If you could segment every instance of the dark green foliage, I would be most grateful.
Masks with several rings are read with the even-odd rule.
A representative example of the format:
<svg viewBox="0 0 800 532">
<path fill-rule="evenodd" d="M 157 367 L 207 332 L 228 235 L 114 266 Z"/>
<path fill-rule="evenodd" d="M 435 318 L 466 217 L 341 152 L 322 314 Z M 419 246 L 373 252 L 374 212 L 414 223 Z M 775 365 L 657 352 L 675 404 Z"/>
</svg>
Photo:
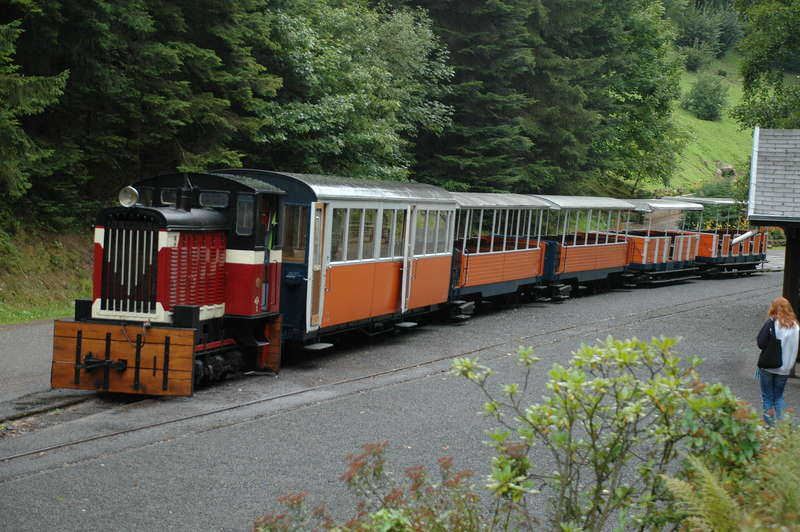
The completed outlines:
<svg viewBox="0 0 800 532">
<path fill-rule="evenodd" d="M 529 112 L 533 99 L 529 89 L 534 86 L 532 75 L 535 64 L 533 40 L 525 25 L 534 10 L 533 3 L 521 0 L 504 0 L 489 2 L 482 0 L 420 0 L 412 3 L 428 9 L 436 25 L 436 30 L 450 49 L 450 58 L 455 69 L 450 95 L 445 101 L 455 109 L 452 125 L 441 135 L 426 135 L 418 145 L 416 174 L 421 179 L 443 185 L 451 189 L 484 191 L 536 189 L 538 183 L 547 182 L 547 174 L 536 170 L 542 166 L 542 161 L 536 161 Z"/>
<path fill-rule="evenodd" d="M 534 2 L 472 0 L 468 2 L 417 0 L 411 3 L 428 8 L 449 49 L 457 73 L 448 102 L 456 109 L 452 124 L 442 136 L 427 138 L 418 151 L 416 173 L 422 178 L 458 190 L 535 192 L 545 191 L 605 193 L 613 189 L 635 188 L 644 180 L 669 178 L 681 140 L 670 120 L 670 103 L 677 95 L 678 58 L 670 49 L 672 37 L 659 1 L 649 0 L 542 0 Z"/>
<path fill-rule="evenodd" d="M 376 178 L 404 179 L 412 162 L 412 143 L 419 131 L 439 133 L 448 121 L 452 110 L 436 99 L 444 93 L 443 83 L 453 75 L 446 56 L 422 11 L 406 9 L 394 12 L 369 10 L 363 1 L 340 6 L 336 2 L 296 1 L 278 2 L 270 37 L 270 52 L 262 58 L 265 66 L 283 78 L 283 86 L 275 99 L 264 102 L 258 113 L 265 121 L 258 133 L 263 146 L 252 146 L 250 159 L 255 166 L 298 171 L 335 173 Z"/>
<path fill-rule="evenodd" d="M 683 98 L 681 103 L 682 107 L 690 112 L 698 118 L 705 120 L 717 121 L 721 119 L 727 102 L 727 94 L 728 90 L 720 77 L 709 74 L 704 74 L 699 77 L 690 90 Z"/>
<path fill-rule="evenodd" d="M 746 20 L 745 35 L 741 48 L 743 55 L 742 72 L 744 87 L 744 101 L 733 110 L 733 115 L 743 127 L 788 128 L 800 128 L 800 88 L 795 77 L 788 75 L 797 71 L 800 48 L 800 0 L 737 0 L 736 5 Z"/>
<path fill-rule="evenodd" d="M 25 131 L 22 121 L 27 117 L 41 113 L 45 108 L 58 100 L 62 92 L 68 76 L 66 71 L 54 76 L 32 76 L 22 73 L 19 65 L 14 63 L 16 43 L 22 32 L 19 20 L 0 25 L 0 190 L 13 199 L 19 198 L 30 186 L 30 177 L 44 159 L 51 155 L 52 151 L 41 145 Z"/>
<path fill-rule="evenodd" d="M 51 157 L 41 158 L 31 187 L 18 206 L 36 213 L 50 229 L 87 222 L 98 201 L 107 201 L 118 187 L 139 178 L 160 173 L 248 165 L 287 170 L 338 173 L 361 176 L 404 178 L 411 163 L 410 150 L 418 131 L 441 131 L 452 110 L 437 101 L 451 72 L 442 49 L 421 12 L 404 10 L 393 12 L 370 9 L 367 2 L 242 0 L 236 3 L 213 0 L 161 0 L 61 2 L 56 0 L 33 0 L 15 7 L 26 31 L 19 43 L 19 62 L 26 72 L 52 77 L 69 68 L 70 78 L 62 98 L 48 112 L 25 121 L 25 131 L 34 141 L 55 147 Z"/>
<path fill-rule="evenodd" d="M 729 1 L 699 1 L 686 4 L 680 0 L 669 0 L 667 4 L 667 14 L 677 28 L 676 46 L 686 58 L 686 69 L 694 72 L 704 67 L 715 57 L 722 57 L 735 46 L 742 36 L 742 25 L 738 14 Z"/>
<path fill-rule="evenodd" d="M 693 6 L 689 6 L 682 13 L 677 21 L 679 28 L 679 33 L 675 43 L 682 47 L 703 47 L 715 55 L 720 49 L 720 42 L 721 30 L 719 21 L 716 16 L 716 11 L 712 8 L 700 8 Z"/>
<path fill-rule="evenodd" d="M 588 90 L 590 104 L 600 118 L 597 128 L 590 133 L 592 141 L 587 176 L 581 187 L 584 192 L 602 195 L 635 196 L 643 182 L 667 184 L 676 164 L 676 158 L 686 140 L 671 120 L 672 104 L 679 93 L 680 58 L 673 52 L 671 27 L 663 17 L 661 1 L 639 0 L 602 1 L 603 9 L 587 32 L 593 38 L 584 45 L 602 62 L 599 70 L 584 82 Z"/>
<path fill-rule="evenodd" d="M 710 63 L 714 54 L 713 48 L 707 43 L 698 43 L 696 44 L 679 48 L 680 52 L 685 56 L 685 66 L 687 71 L 695 73 Z"/>
<path fill-rule="evenodd" d="M 14 72 L 30 80 L 50 81 L 50 106 L 38 115 L 26 111 L 17 128 L 37 149 L 21 150 L 29 158 L 13 214 L 33 215 L 47 228 L 56 229 L 91 221 L 91 212 L 120 186 L 147 175 L 239 165 L 284 170 L 427 181 L 458 190 L 610 194 L 623 196 L 638 193 L 644 182 L 667 182 L 684 139 L 670 119 L 672 102 L 677 98 L 680 57 L 675 51 L 672 20 L 685 20 L 682 38 L 721 42 L 721 26 L 700 18 L 730 9 L 726 2 L 698 2 L 689 6 L 682 0 L 398 0 L 241 0 L 233 3 L 214 0 L 90 0 L 79 2 L 27 0 L 14 2 L 0 24 L 21 20 Z M 61 85 L 65 93 L 54 102 Z"/>
</svg>

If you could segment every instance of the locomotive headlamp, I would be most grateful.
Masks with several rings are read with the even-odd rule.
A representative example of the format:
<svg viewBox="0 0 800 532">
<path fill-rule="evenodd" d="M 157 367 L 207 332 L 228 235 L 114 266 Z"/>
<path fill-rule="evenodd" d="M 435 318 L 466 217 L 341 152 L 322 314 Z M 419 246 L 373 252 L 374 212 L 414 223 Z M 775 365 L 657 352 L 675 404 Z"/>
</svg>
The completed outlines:
<svg viewBox="0 0 800 532">
<path fill-rule="evenodd" d="M 120 190 L 118 197 L 120 204 L 124 207 L 130 207 L 134 206 L 137 202 L 139 198 L 139 194 L 137 190 L 131 186 L 127 186 Z"/>
</svg>

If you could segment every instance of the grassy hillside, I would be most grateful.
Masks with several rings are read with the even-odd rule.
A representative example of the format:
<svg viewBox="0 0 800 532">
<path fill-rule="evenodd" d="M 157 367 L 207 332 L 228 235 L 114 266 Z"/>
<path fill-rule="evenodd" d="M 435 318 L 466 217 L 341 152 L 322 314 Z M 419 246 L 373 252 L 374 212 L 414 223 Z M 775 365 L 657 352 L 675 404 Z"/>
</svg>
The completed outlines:
<svg viewBox="0 0 800 532">
<path fill-rule="evenodd" d="M 690 135 L 690 141 L 681 157 L 679 168 L 671 182 L 672 187 L 688 190 L 700 183 L 715 178 L 716 160 L 733 166 L 740 175 L 748 171 L 747 162 L 752 150 L 752 129 L 741 130 L 736 122 L 726 114 L 721 121 L 715 122 L 697 119 L 687 111 L 676 107 L 675 116 L 677 121 Z M 722 78 L 728 89 L 728 107 L 733 106 L 741 100 L 742 94 L 741 80 L 738 73 L 739 55 L 729 54 L 721 60 L 715 61 L 704 70 L 714 74 L 725 72 Z M 685 94 L 697 79 L 698 74 L 686 72 L 682 75 L 681 88 Z"/>
<path fill-rule="evenodd" d="M 13 246 L 4 247 L 0 256 L 0 324 L 73 315 L 73 300 L 78 297 L 88 297 L 91 292 L 91 235 L 88 231 L 83 236 L 42 234 L 37 236 L 21 235 L 13 240 Z"/>
</svg>

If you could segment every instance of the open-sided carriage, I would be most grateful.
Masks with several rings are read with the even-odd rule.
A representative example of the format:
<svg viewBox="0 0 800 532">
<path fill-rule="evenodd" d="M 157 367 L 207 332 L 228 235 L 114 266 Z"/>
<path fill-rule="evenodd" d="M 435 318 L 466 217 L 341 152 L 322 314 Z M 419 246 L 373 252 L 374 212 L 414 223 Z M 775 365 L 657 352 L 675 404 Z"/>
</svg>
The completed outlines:
<svg viewBox="0 0 800 532">
<path fill-rule="evenodd" d="M 700 232 L 687 230 L 688 218 L 687 213 L 703 211 L 703 206 L 697 203 L 676 200 L 654 199 L 628 199 L 635 206 L 626 228 L 627 239 L 629 244 L 627 272 L 623 275 L 626 283 L 637 285 L 654 285 L 686 280 L 698 277 L 698 268 L 695 262 L 701 239 Z"/>
<path fill-rule="evenodd" d="M 515 194 L 483 193 L 450 193 L 458 205 L 457 221 L 454 241 L 453 274 L 453 297 L 473 300 L 511 294 L 544 295 L 543 279 L 546 251 L 546 245 L 541 239 L 544 214 L 556 207 L 544 200 L 530 196 Z"/>
<path fill-rule="evenodd" d="M 701 204 L 704 208 L 695 220 L 694 228 L 700 235 L 700 241 L 695 260 L 703 277 L 710 277 L 724 275 L 751 274 L 757 271 L 757 267 L 765 261 L 768 242 L 768 233 L 760 228 L 750 228 L 743 216 L 745 204 L 730 198 L 712 198 L 680 196 L 663 198 Z"/>
<path fill-rule="evenodd" d="M 615 283 L 627 266 L 628 244 L 624 228 L 628 212 L 635 207 L 628 201 L 605 197 L 542 195 L 535 195 L 551 204 L 556 208 L 548 213 L 549 217 L 545 222 L 545 234 L 541 238 L 548 243 L 548 258 L 545 265 L 544 281 L 548 286 L 577 288 L 583 286 L 601 286 Z"/>
</svg>

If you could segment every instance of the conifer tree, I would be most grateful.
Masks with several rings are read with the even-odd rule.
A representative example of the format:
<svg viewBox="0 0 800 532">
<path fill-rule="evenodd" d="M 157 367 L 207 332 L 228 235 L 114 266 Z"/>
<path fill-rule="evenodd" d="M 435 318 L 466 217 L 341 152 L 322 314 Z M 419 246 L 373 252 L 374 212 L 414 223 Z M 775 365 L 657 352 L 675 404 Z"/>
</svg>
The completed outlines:
<svg viewBox="0 0 800 532">
<path fill-rule="evenodd" d="M 418 162 L 415 171 L 417 179 L 433 182 L 455 190 L 492 191 L 529 189 L 535 172 L 529 110 L 533 100 L 529 92 L 534 66 L 533 42 L 526 26 L 533 8 L 533 2 L 522 0 L 419 0 L 412 3 L 428 10 L 436 24 L 436 30 L 448 46 L 455 71 L 450 94 L 444 101 L 454 108 L 453 122 L 442 135 L 427 135 L 419 144 L 417 152 Z"/>
<path fill-rule="evenodd" d="M 30 186 L 30 177 L 36 166 L 46 157 L 52 155 L 52 150 L 40 145 L 23 128 L 22 120 L 26 117 L 40 113 L 48 106 L 56 102 L 62 93 L 68 74 L 67 70 L 55 76 L 34 76 L 22 74 L 20 65 L 14 62 L 16 42 L 22 32 L 19 21 L 14 21 L 7 24 L 0 24 L 0 190 L 13 199 L 20 197 Z"/>
</svg>

